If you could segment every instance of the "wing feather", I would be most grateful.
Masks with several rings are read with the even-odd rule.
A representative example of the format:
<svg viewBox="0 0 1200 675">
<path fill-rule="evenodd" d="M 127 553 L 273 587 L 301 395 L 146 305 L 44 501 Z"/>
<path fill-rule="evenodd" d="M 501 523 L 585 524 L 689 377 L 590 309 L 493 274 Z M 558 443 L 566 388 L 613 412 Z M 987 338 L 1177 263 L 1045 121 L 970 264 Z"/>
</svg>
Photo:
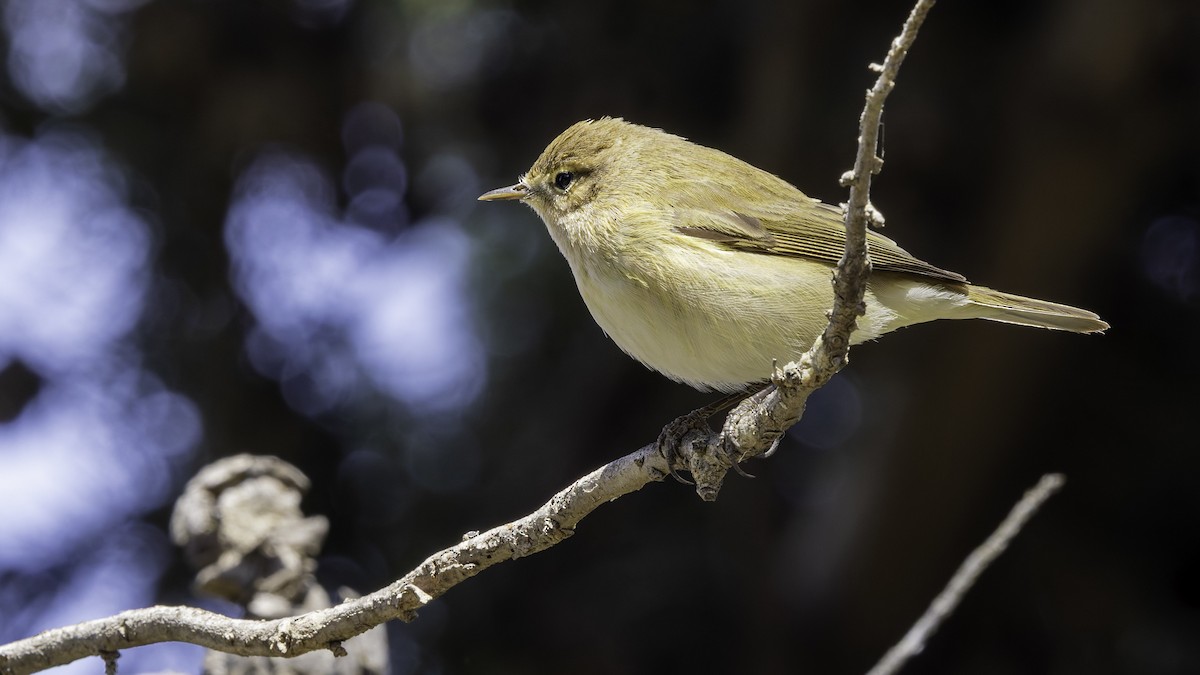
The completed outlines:
<svg viewBox="0 0 1200 675">
<path fill-rule="evenodd" d="M 734 204 L 732 208 L 719 211 L 682 205 L 674 210 L 674 229 L 682 234 L 712 240 L 729 249 L 760 254 L 804 258 L 836 264 L 843 254 L 845 238 L 842 210 L 800 195 L 808 204 L 780 204 L 756 205 L 745 202 Z M 950 282 L 967 283 L 962 275 L 936 267 L 913 256 L 890 239 L 869 229 L 867 235 L 873 270 L 910 274 Z M 709 203 L 730 203 L 730 195 L 726 192 L 719 201 Z M 694 185 L 690 196 L 698 197 Z"/>
</svg>

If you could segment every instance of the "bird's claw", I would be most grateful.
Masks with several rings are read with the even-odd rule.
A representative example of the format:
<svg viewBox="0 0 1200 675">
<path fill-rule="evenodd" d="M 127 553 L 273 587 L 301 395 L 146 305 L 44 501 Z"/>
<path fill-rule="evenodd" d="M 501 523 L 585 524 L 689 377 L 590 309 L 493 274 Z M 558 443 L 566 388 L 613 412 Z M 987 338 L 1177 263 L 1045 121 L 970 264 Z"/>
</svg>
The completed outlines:
<svg viewBox="0 0 1200 675">
<path fill-rule="evenodd" d="M 679 468 L 682 458 L 680 451 L 680 447 L 686 437 L 693 432 L 708 434 L 712 433 L 707 421 L 709 415 L 704 408 L 682 416 L 674 420 L 663 428 L 657 441 L 658 451 L 667 461 L 670 474 L 677 481 L 686 485 L 694 485 L 694 483 L 680 475 Z"/>
<path fill-rule="evenodd" d="M 732 465 L 732 469 L 741 476 L 747 478 L 751 479 L 756 478 L 756 476 L 745 471 L 741 466 L 739 461 L 734 461 Z"/>
<path fill-rule="evenodd" d="M 684 458 L 680 450 L 683 443 L 687 441 L 690 434 L 707 437 L 712 435 L 712 430 L 708 423 L 710 417 L 726 409 L 745 398 L 745 394 L 737 393 L 722 398 L 676 419 L 663 428 L 657 442 L 659 452 L 668 462 L 670 475 L 679 482 L 686 485 L 696 484 L 679 474 L 679 466 Z M 732 467 L 738 474 L 748 478 L 755 477 L 741 468 L 738 462 L 734 462 Z"/>
</svg>

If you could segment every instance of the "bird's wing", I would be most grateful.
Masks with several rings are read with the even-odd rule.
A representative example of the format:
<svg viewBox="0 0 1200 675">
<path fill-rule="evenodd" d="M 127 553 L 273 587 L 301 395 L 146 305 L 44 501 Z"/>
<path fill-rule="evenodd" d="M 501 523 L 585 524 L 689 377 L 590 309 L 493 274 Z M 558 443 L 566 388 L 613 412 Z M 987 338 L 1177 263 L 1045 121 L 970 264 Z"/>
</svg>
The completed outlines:
<svg viewBox="0 0 1200 675">
<path fill-rule="evenodd" d="M 682 234 L 711 240 L 728 249 L 769 255 L 806 258 L 836 265 L 844 251 L 845 234 L 842 209 L 810 199 L 803 209 L 790 204 L 762 207 L 747 203 L 734 204 L 729 210 L 715 210 L 683 206 L 673 209 L 674 230 Z M 936 267 L 911 255 L 890 239 L 868 229 L 867 238 L 873 270 L 913 274 L 939 280 L 961 283 L 967 282 L 962 275 Z"/>
</svg>

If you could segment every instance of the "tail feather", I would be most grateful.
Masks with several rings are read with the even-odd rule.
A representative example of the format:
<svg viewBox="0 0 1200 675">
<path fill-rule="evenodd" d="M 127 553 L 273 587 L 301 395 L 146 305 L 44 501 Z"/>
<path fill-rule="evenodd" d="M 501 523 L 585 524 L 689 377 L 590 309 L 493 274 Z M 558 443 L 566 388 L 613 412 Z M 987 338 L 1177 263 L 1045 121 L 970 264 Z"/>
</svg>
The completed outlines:
<svg viewBox="0 0 1200 675">
<path fill-rule="evenodd" d="M 979 286 L 969 286 L 968 293 L 972 316 L 1000 322 L 1080 333 L 1102 332 L 1110 326 L 1093 312 L 1069 306 L 1002 292 Z"/>
</svg>

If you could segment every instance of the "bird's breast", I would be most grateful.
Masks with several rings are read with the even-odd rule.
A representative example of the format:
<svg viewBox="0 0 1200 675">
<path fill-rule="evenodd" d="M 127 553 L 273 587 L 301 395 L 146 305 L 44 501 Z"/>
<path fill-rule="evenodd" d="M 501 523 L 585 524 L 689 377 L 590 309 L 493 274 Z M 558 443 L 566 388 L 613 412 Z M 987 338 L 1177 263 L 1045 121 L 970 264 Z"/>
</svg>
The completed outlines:
<svg viewBox="0 0 1200 675">
<path fill-rule="evenodd" d="M 827 264 L 722 250 L 690 244 L 674 246 L 641 242 L 642 248 L 606 258 L 584 258 L 570 261 L 581 295 L 597 323 L 623 350 L 652 369 L 701 389 L 738 390 L 745 384 L 769 378 L 774 362 L 788 361 L 806 350 L 824 324 L 824 314 L 832 300 Z"/>
</svg>

